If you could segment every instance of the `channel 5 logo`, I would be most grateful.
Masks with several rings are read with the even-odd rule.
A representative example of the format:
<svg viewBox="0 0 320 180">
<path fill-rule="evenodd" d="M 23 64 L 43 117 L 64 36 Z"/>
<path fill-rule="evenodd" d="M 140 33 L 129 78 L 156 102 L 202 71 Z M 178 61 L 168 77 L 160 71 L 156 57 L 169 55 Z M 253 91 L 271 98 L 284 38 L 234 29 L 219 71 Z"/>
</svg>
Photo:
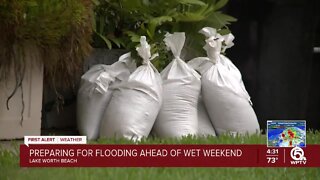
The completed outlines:
<svg viewBox="0 0 320 180">
<path fill-rule="evenodd" d="M 302 148 L 298 147 L 295 147 L 291 150 L 290 155 L 293 160 L 294 161 L 290 161 L 291 164 L 306 164 L 307 160 L 305 156 L 304 155 L 304 150 Z"/>
</svg>

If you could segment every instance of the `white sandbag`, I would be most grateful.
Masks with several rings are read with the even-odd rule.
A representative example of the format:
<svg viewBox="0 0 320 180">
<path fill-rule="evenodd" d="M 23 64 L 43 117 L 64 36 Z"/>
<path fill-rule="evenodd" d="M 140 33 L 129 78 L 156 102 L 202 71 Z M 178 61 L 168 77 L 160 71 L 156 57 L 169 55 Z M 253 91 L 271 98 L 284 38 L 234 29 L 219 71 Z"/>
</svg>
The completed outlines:
<svg viewBox="0 0 320 180">
<path fill-rule="evenodd" d="M 201 86 L 200 75 L 188 65 L 179 57 L 185 41 L 185 33 L 175 33 L 173 34 L 167 34 L 164 40 L 168 48 L 172 51 L 174 58 L 170 64 L 160 73 L 163 81 L 163 103 L 154 126 L 154 133 L 160 137 L 179 137 L 189 135 L 196 135 L 198 127 L 197 107 Z"/>
<path fill-rule="evenodd" d="M 135 140 L 139 140 L 143 137 L 147 137 L 151 130 L 157 115 L 161 106 L 162 98 L 162 83 L 160 75 L 158 72 L 150 62 L 155 56 L 151 57 L 150 50 L 150 45 L 146 42 L 146 38 L 143 36 L 140 41 L 141 42 L 141 46 L 137 48 L 138 53 L 143 59 L 143 64 L 134 71 L 126 82 L 123 82 L 114 87 L 114 91 L 112 95 L 112 98 L 103 116 L 100 128 L 100 137 L 117 138 L 125 138 Z"/>
<path fill-rule="evenodd" d="M 206 61 L 211 63 L 203 63 L 199 70 L 202 75 L 202 92 L 205 105 L 208 111 L 209 116 L 213 124 L 217 134 L 219 135 L 226 132 L 243 134 L 248 133 L 250 134 L 259 132 L 259 125 L 254 111 L 250 103 L 250 98 L 247 92 L 243 88 L 239 80 L 239 76 L 236 76 L 237 72 L 229 72 L 233 69 L 228 69 L 225 65 L 221 63 L 221 58 L 220 53 L 221 51 L 223 38 L 218 33 L 215 37 L 211 31 L 210 33 L 210 28 L 204 28 L 200 31 L 207 36 L 205 49 L 207 52 L 208 57 L 202 58 L 202 61 Z M 201 57 L 196 59 L 200 61 Z"/>
<path fill-rule="evenodd" d="M 243 90 L 248 95 L 251 105 L 252 103 L 250 97 L 245 87 L 243 82 L 241 73 L 238 68 L 234 65 L 230 59 L 224 55 L 219 53 L 215 54 L 212 55 L 214 56 L 219 56 L 221 64 L 226 67 L 230 74 L 230 75 L 234 76 L 241 85 L 241 86 Z M 231 41 L 233 41 L 234 37 L 231 33 L 226 35 L 222 36 L 219 35 L 214 28 L 209 28 L 208 26 L 207 31 L 201 32 L 204 34 L 208 37 L 219 37 L 221 41 L 223 43 L 221 46 L 223 51 L 221 52 L 225 52 L 226 49 L 231 47 L 235 44 Z M 188 64 L 192 67 L 199 72 L 200 70 L 199 71 L 200 67 L 202 70 L 207 69 L 209 68 L 211 63 L 203 57 L 198 57 L 189 61 Z"/>
<path fill-rule="evenodd" d="M 234 65 L 230 59 L 222 54 L 220 54 L 220 60 L 221 64 L 223 64 L 229 71 L 240 83 L 243 90 L 247 95 L 249 99 L 250 104 L 253 105 L 250 99 L 250 97 L 247 91 L 243 82 L 241 73 L 238 68 Z M 234 46 L 233 40 L 236 38 L 230 33 L 223 36 L 222 35 L 223 43 L 222 48 L 222 52 L 223 54 L 226 50 L 227 49 L 233 46 Z"/>
<path fill-rule="evenodd" d="M 77 124 L 80 135 L 86 135 L 89 140 L 93 140 L 97 138 L 99 134 L 99 128 L 102 116 L 106 107 L 110 100 L 112 93 L 110 86 L 118 83 L 129 78 L 130 73 L 135 67 L 135 62 L 131 58 L 130 53 L 122 55 L 119 59 L 119 61 L 111 65 L 106 65 L 100 64 L 92 67 L 81 77 L 81 81 L 80 86 L 77 97 Z"/>
<path fill-rule="evenodd" d="M 200 136 L 216 136 L 216 134 L 211 121 L 209 117 L 208 113 L 204 104 L 202 96 L 202 93 L 200 93 L 198 103 L 198 133 L 196 133 Z M 209 61 L 202 61 L 204 60 L 200 58 L 200 59 L 197 60 L 197 59 L 192 60 L 187 63 L 189 65 L 194 69 L 198 71 L 202 63 L 206 63 Z"/>
<path fill-rule="evenodd" d="M 239 79 L 239 81 L 242 81 L 242 77 L 240 72 L 237 67 L 233 64 L 231 60 L 222 54 L 221 55 L 221 51 L 223 54 L 226 50 L 234 45 L 233 41 L 235 37 L 230 33 L 226 35 L 222 36 L 218 33 L 217 33 L 216 29 L 209 27 L 205 27 L 199 32 L 203 34 L 208 38 L 207 41 L 210 45 L 210 50 L 207 49 L 207 46 L 204 47 L 209 55 L 207 56 L 210 56 L 216 59 L 220 57 L 220 63 L 226 67 L 230 72 L 232 75 Z M 196 58 L 188 62 L 188 64 L 195 68 L 199 68 L 202 64 L 203 67 L 203 63 L 207 63 L 208 62 L 204 62 L 202 57 L 198 58 Z"/>
<path fill-rule="evenodd" d="M 216 136 L 215 130 L 212 123 L 210 119 L 207 111 L 205 106 L 201 95 L 199 96 L 198 107 L 198 135 L 201 136 Z"/>
<path fill-rule="evenodd" d="M 222 42 L 221 46 L 217 47 L 217 48 L 222 48 L 221 52 L 223 53 L 229 48 L 233 46 L 234 46 L 233 40 L 236 38 L 230 33 L 223 36 L 217 33 L 216 29 L 210 27 L 206 27 L 201 31 L 199 32 L 203 34 L 209 39 L 210 37 L 214 39 L 215 38 Z M 219 50 L 215 50 L 211 50 L 212 56 L 219 56 L 220 60 L 220 63 L 226 67 L 229 71 L 230 74 L 236 78 L 239 83 L 240 83 L 243 90 L 248 95 L 249 99 L 250 99 L 250 97 L 245 87 L 243 82 L 241 73 L 238 68 L 234 65 L 230 59 L 224 55 L 219 53 Z M 204 69 L 209 67 L 205 64 L 208 63 L 207 65 L 211 66 L 209 61 L 205 60 L 204 61 L 204 57 L 199 57 L 193 59 L 188 62 L 188 64 L 196 70 L 199 71 L 200 68 Z M 212 53 L 212 52 L 216 52 L 217 53 Z M 252 104 L 251 99 L 250 101 Z"/>
</svg>

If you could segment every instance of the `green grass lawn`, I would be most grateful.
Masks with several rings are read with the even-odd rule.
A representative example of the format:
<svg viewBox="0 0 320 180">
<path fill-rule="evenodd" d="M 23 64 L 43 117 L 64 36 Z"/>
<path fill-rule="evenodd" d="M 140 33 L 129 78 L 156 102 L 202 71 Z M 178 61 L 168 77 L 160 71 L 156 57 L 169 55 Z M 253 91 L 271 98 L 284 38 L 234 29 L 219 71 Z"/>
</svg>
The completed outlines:
<svg viewBox="0 0 320 180">
<path fill-rule="evenodd" d="M 39 179 L 43 180 L 56 179 L 64 180 L 67 179 L 122 179 L 159 179 L 163 180 L 170 179 L 211 179 L 217 179 L 279 179 L 283 180 L 288 179 L 320 179 L 320 168 L 19 168 L 19 158 L 18 145 L 14 145 L 16 146 L 15 150 L 7 150 L 0 147 L 0 180 L 13 179 L 11 180 L 28 179 L 32 180 Z M 212 137 L 204 137 L 198 138 L 192 137 L 188 137 L 181 139 L 159 139 L 149 138 L 142 141 L 141 144 L 266 144 L 266 137 L 263 135 L 259 136 L 256 135 L 252 136 L 244 136 L 232 137 L 228 136 Z M 126 140 L 122 140 L 102 139 L 104 140 L 93 141 L 89 143 L 96 144 L 132 144 L 133 142 Z M 307 144 L 320 144 L 320 131 L 315 132 L 307 132 Z"/>
</svg>

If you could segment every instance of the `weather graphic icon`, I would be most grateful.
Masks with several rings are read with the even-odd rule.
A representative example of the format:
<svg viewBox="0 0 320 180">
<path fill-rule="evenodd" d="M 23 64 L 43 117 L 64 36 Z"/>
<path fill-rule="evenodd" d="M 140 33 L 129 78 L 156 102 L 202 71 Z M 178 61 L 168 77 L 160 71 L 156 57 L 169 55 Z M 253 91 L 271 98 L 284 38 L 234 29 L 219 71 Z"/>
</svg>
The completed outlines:
<svg viewBox="0 0 320 180">
<path fill-rule="evenodd" d="M 270 120 L 268 121 L 267 122 L 267 146 L 270 147 L 305 147 L 306 145 L 306 121 L 302 120 L 295 120 L 291 121 L 287 120 Z"/>
</svg>

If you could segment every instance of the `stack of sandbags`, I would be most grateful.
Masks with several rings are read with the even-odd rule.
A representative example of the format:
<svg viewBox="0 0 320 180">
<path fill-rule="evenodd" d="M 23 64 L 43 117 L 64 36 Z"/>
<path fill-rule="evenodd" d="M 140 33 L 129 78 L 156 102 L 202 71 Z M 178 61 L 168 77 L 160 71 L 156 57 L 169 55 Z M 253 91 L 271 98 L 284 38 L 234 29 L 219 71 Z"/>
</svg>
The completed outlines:
<svg viewBox="0 0 320 180">
<path fill-rule="evenodd" d="M 140 41 L 141 46 L 137 48 L 138 54 L 143 58 L 143 64 L 134 71 L 129 77 L 129 79 L 118 84 L 114 89 L 111 100 L 103 116 L 100 131 L 100 137 L 117 138 L 121 138 L 123 137 L 128 139 L 139 140 L 143 137 L 147 137 L 151 130 L 162 103 L 162 83 L 160 75 L 158 72 L 150 62 L 155 56 L 151 57 L 150 50 L 150 45 L 146 42 L 146 38 L 143 36 Z"/>
<path fill-rule="evenodd" d="M 80 135 L 86 135 L 89 140 L 92 140 L 97 138 L 99 134 L 99 130 L 101 119 L 105 109 L 109 102 L 112 95 L 112 90 L 111 86 L 121 82 L 127 80 L 129 76 L 131 71 L 135 70 L 135 63 L 132 59 L 129 53 L 122 55 L 119 59 L 119 61 L 111 65 L 105 65 L 101 64 L 91 67 L 81 78 L 80 86 L 77 97 L 77 124 Z"/>
<path fill-rule="evenodd" d="M 203 100 L 208 112 L 209 116 L 218 135 L 227 132 L 234 134 L 243 134 L 247 133 L 251 134 L 259 131 L 259 125 L 254 111 L 251 105 L 250 97 L 244 87 L 239 70 L 235 67 L 229 59 L 221 55 L 221 50 L 228 45 L 224 42 L 226 38 L 217 33 L 215 29 L 206 27 L 199 31 L 207 37 L 205 47 L 208 57 L 200 57 L 192 60 L 192 64 L 197 64 L 198 70 L 201 74 L 202 90 Z"/>
<path fill-rule="evenodd" d="M 185 42 L 185 33 L 175 33 L 173 34 L 166 34 L 164 41 L 167 47 L 172 51 L 174 58 L 172 61 L 161 73 L 163 84 L 163 103 L 154 126 L 154 132 L 157 137 L 179 137 L 189 135 L 196 135 L 198 128 L 197 105 L 201 87 L 200 75 L 180 58 L 181 51 Z"/>
</svg>

